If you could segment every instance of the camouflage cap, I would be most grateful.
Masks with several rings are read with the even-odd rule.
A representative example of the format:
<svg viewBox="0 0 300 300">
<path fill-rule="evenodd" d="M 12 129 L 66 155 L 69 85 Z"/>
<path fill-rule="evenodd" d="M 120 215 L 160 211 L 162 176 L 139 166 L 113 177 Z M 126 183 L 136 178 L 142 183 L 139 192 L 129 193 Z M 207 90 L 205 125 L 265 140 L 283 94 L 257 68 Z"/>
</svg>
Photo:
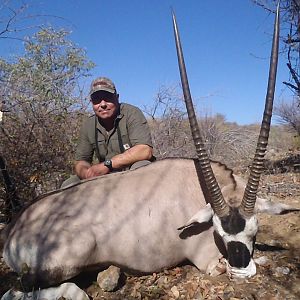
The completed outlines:
<svg viewBox="0 0 300 300">
<path fill-rule="evenodd" d="M 105 77 L 100 77 L 93 80 L 93 82 L 91 84 L 90 91 L 89 95 L 91 96 L 94 93 L 100 91 L 106 91 L 110 93 L 115 94 L 116 92 L 116 88 L 113 82 L 109 79 Z"/>
</svg>

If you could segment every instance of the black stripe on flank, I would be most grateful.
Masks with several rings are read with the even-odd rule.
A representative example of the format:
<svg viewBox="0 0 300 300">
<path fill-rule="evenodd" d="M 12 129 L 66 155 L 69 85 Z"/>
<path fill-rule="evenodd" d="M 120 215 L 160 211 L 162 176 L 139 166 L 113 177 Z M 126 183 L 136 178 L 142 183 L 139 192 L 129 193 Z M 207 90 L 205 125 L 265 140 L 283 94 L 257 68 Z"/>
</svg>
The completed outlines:
<svg viewBox="0 0 300 300">
<path fill-rule="evenodd" d="M 246 223 L 245 219 L 241 216 L 237 208 L 230 208 L 230 212 L 229 215 L 224 217 L 220 218 L 222 227 L 225 232 L 229 234 L 236 234 L 242 232 L 245 228 Z"/>
<path fill-rule="evenodd" d="M 230 266 L 238 268 L 244 268 L 248 266 L 250 262 L 251 256 L 251 255 L 246 245 L 240 242 L 233 241 L 228 243 L 227 247 L 228 257 L 228 261 L 230 265 Z"/>
</svg>

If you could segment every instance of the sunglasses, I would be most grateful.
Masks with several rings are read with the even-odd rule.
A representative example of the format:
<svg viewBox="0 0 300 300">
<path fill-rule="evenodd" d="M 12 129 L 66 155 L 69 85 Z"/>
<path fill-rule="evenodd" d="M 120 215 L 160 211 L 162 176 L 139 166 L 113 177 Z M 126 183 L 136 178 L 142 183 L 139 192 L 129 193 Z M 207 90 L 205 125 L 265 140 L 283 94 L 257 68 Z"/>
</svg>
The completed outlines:
<svg viewBox="0 0 300 300">
<path fill-rule="evenodd" d="M 97 92 L 91 95 L 91 101 L 93 105 L 99 104 L 103 100 L 107 102 L 115 102 L 116 100 L 116 94 L 108 93 L 110 92 L 101 91 L 99 92 Z"/>
</svg>

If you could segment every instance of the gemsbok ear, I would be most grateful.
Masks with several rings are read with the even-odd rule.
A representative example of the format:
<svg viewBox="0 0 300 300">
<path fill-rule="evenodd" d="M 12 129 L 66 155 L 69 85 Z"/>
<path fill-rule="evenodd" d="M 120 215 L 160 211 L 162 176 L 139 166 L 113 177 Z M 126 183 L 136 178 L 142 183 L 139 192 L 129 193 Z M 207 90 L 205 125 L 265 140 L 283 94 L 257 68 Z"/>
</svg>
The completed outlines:
<svg viewBox="0 0 300 300">
<path fill-rule="evenodd" d="M 195 223 L 203 223 L 208 222 L 211 220 L 214 213 L 212 208 L 210 204 L 207 204 L 206 207 L 198 211 L 184 226 L 178 228 L 178 230 L 182 230 L 187 228 L 191 226 Z"/>
<path fill-rule="evenodd" d="M 255 206 L 255 212 L 258 213 L 267 213 L 271 215 L 279 215 L 286 214 L 291 212 L 300 211 L 300 208 L 291 207 L 291 206 L 284 204 L 280 203 L 276 203 L 271 201 L 267 199 L 259 198 L 257 197 L 256 203 Z"/>
</svg>

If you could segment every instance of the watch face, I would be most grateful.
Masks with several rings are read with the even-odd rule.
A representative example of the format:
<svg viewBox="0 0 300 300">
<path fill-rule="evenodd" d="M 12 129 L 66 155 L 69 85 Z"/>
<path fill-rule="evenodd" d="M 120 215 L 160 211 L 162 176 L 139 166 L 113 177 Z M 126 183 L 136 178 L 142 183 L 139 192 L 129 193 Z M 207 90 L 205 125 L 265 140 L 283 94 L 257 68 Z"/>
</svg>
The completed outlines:
<svg viewBox="0 0 300 300">
<path fill-rule="evenodd" d="M 106 160 L 105 162 L 104 160 L 104 165 L 110 169 L 111 171 L 112 167 L 112 161 L 110 160 Z"/>
</svg>

